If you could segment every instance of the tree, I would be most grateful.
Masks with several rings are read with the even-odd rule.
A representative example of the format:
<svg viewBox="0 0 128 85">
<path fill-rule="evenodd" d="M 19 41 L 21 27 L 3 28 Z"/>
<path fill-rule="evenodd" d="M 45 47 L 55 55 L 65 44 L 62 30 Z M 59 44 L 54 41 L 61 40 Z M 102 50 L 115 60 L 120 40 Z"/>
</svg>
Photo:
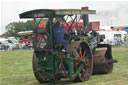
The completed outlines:
<svg viewBox="0 0 128 85">
<path fill-rule="evenodd" d="M 6 35 L 8 36 L 12 36 L 17 37 L 18 36 L 17 33 L 21 31 L 25 31 L 26 30 L 25 23 L 23 22 L 13 22 L 9 24 L 6 26 L 7 33 L 6 31 Z"/>
<path fill-rule="evenodd" d="M 2 35 L 0 36 L 5 37 L 9 37 L 14 36 L 12 37 L 16 37 L 20 36 L 16 33 L 23 31 L 28 31 L 32 30 L 35 24 L 34 20 L 29 20 L 25 22 L 18 21 L 20 22 L 13 22 L 9 23 L 6 27 L 6 32 Z M 41 20 L 40 24 L 46 24 L 46 20 Z"/>
<path fill-rule="evenodd" d="M 25 31 L 32 30 L 35 24 L 36 23 L 32 20 L 28 20 L 25 24 L 25 29 L 26 27 Z"/>
<path fill-rule="evenodd" d="M 26 22 L 20 22 L 22 21 L 17 22 L 13 22 L 9 23 L 6 27 L 6 32 L 1 36 L 4 37 L 8 37 L 12 36 L 16 37 L 19 35 L 17 33 L 21 31 L 28 31 L 33 29 L 34 25 L 34 21 L 33 20 L 29 20 Z"/>
</svg>

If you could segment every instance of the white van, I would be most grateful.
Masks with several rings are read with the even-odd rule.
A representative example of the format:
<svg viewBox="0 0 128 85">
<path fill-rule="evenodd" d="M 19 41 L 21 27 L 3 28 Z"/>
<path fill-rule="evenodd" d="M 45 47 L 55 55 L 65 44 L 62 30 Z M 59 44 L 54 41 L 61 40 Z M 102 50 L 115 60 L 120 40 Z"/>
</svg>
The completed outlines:
<svg viewBox="0 0 128 85">
<path fill-rule="evenodd" d="M 103 42 L 100 43 L 115 45 L 122 45 L 123 41 L 124 43 L 124 38 L 127 33 L 128 32 L 122 31 L 96 31 L 102 36 L 100 37 L 104 38 Z"/>
</svg>

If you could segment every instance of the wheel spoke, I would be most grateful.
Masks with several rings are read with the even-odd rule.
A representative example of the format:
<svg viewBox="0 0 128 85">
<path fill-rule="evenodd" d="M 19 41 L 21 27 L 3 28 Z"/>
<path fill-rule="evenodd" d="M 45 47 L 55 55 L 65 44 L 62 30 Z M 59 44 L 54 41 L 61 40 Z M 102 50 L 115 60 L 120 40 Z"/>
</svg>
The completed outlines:
<svg viewBox="0 0 128 85">
<path fill-rule="evenodd" d="M 86 53 L 85 50 L 82 56 L 84 57 Z"/>
<path fill-rule="evenodd" d="M 80 55 L 79 55 L 81 58 L 82 54 L 82 47 L 80 45 Z"/>
<path fill-rule="evenodd" d="M 85 59 L 86 55 L 86 53 L 85 49 L 81 48 L 83 47 L 81 45 L 79 48 L 79 54 L 78 58 L 80 59 Z M 79 77 L 83 79 L 87 76 L 85 75 L 86 73 L 86 69 L 84 67 L 80 73 L 79 72 Z M 76 63 L 76 65 L 80 65 L 80 61 Z M 82 58 L 82 57 L 83 57 L 84 58 Z"/>
</svg>

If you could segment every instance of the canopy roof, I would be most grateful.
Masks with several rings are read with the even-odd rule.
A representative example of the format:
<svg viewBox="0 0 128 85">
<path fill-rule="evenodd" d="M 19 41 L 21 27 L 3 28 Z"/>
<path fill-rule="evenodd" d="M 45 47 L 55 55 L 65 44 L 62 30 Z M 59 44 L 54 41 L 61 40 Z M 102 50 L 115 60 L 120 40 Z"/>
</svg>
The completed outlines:
<svg viewBox="0 0 128 85">
<path fill-rule="evenodd" d="M 68 15 L 72 15 L 83 14 L 81 15 L 88 14 L 96 14 L 96 11 L 94 10 L 80 9 L 62 9 L 58 10 L 46 9 L 36 9 L 38 10 L 33 10 L 25 12 L 20 14 L 20 18 L 40 18 L 52 16 L 61 16 Z"/>
<path fill-rule="evenodd" d="M 33 34 L 33 31 L 21 31 L 23 32 L 18 32 L 18 35 L 29 35 Z"/>
</svg>

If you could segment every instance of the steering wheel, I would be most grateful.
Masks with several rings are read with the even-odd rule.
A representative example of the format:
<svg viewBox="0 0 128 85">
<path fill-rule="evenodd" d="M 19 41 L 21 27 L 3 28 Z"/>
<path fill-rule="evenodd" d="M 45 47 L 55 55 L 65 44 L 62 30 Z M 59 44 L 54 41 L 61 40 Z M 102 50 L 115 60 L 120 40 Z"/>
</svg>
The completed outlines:
<svg viewBox="0 0 128 85">
<path fill-rule="evenodd" d="M 49 38 L 50 38 L 48 33 L 46 32 L 44 32 L 40 34 L 34 34 L 33 42 L 33 46 L 36 51 L 44 51 L 48 50 L 49 46 Z"/>
</svg>

